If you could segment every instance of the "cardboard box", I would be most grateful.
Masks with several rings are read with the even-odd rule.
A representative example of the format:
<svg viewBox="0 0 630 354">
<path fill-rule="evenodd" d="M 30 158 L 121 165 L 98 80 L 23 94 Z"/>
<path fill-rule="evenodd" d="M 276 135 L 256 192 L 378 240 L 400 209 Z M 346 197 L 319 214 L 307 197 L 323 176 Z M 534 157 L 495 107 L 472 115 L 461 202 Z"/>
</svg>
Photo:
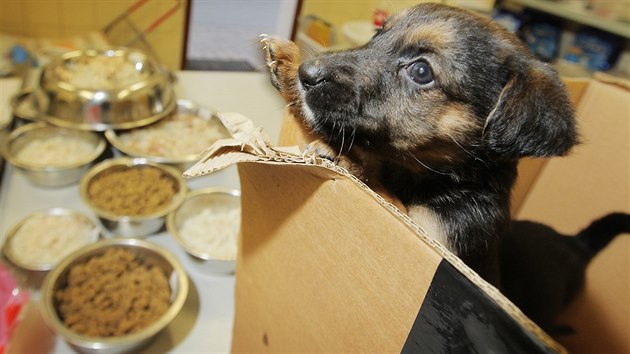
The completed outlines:
<svg viewBox="0 0 630 354">
<path fill-rule="evenodd" d="M 535 220 L 554 227 L 558 231 L 571 236 L 594 220 L 608 213 L 618 211 L 630 212 L 630 83 L 604 75 L 597 75 L 594 80 L 566 80 L 574 101 L 582 142 L 568 157 L 550 159 L 546 161 L 524 161 L 519 169 L 521 177 L 515 191 L 517 197 L 513 210 L 516 218 Z M 630 280 L 630 234 L 618 237 L 593 260 L 587 270 L 585 289 L 560 318 L 560 322 L 567 323 L 575 329 L 575 334 L 556 338 L 573 354 L 602 353 L 619 354 L 630 353 Z"/>
<path fill-rule="evenodd" d="M 527 318 L 495 288 L 483 280 L 460 260 L 427 235 L 425 231 L 358 180 L 327 161 L 301 155 L 298 149 L 276 148 L 248 121 L 237 114 L 221 114 L 222 119 L 235 138 L 213 146 L 201 161 L 186 172 L 190 176 L 205 174 L 238 162 L 242 193 L 242 226 L 236 274 L 236 305 L 232 347 L 232 352 L 318 352 L 489 353 L 565 353 L 565 349 Z M 556 162 L 529 160 L 523 166 L 513 209 L 517 216 L 531 216 L 540 209 L 538 201 L 547 194 L 543 189 Z M 606 84 L 598 82 L 576 81 L 568 84 L 580 112 L 588 111 L 584 106 L 596 104 L 597 92 Z M 302 144 L 310 138 L 291 116 L 287 115 L 280 145 Z M 595 173 L 588 165 L 575 174 Z M 601 210 L 594 210 L 582 221 L 587 222 Z M 627 138 L 626 134 L 626 184 L 620 187 L 627 189 Z M 552 218 L 550 224 L 555 225 L 560 221 Z M 579 209 L 574 205 L 566 210 Z"/>
</svg>

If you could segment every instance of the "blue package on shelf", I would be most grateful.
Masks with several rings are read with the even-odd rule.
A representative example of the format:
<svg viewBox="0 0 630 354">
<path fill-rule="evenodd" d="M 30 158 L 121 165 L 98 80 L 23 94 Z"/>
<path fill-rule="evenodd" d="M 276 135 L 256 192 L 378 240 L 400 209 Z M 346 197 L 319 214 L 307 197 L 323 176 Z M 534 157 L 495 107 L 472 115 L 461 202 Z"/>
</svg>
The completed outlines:
<svg viewBox="0 0 630 354">
<path fill-rule="evenodd" d="M 579 63 L 594 71 L 605 71 L 611 69 L 614 65 L 622 48 L 623 40 L 619 37 L 587 27 L 581 27 L 578 31 L 575 37 L 573 45 L 569 52 L 564 58 L 571 62 Z"/>
<path fill-rule="evenodd" d="M 560 44 L 560 40 L 562 29 L 558 24 L 551 22 L 542 21 L 538 22 L 532 22 L 524 26 L 521 33 L 523 39 L 532 52 L 541 59 L 546 61 L 550 61 L 554 59 L 558 56 Z"/>
<path fill-rule="evenodd" d="M 522 24 L 521 16 L 517 13 L 503 9 L 498 8 L 493 11 L 492 17 L 493 21 L 501 25 L 505 28 L 512 33 L 516 33 L 520 28 Z"/>
</svg>

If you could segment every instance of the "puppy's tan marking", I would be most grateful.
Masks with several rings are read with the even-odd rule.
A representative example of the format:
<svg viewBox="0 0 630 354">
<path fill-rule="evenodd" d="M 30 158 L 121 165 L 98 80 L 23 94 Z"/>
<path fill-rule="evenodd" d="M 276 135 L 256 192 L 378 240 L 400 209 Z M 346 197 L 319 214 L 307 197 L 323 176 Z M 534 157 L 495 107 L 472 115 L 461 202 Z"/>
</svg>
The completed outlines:
<svg viewBox="0 0 630 354">
<path fill-rule="evenodd" d="M 416 46 L 420 43 L 424 43 L 430 46 L 432 50 L 437 52 L 445 50 L 448 48 L 454 39 L 456 34 L 452 26 L 447 22 L 441 22 L 437 23 L 432 23 L 427 25 L 422 28 L 410 31 L 403 36 L 403 44 L 406 46 Z"/>
<path fill-rule="evenodd" d="M 420 220 L 419 225 L 427 234 L 427 235 L 443 245 L 450 247 L 447 235 L 444 231 L 445 229 L 440 218 L 432 211 L 429 208 L 419 205 L 408 208 L 408 214 L 412 220 Z"/>
<path fill-rule="evenodd" d="M 451 138 L 456 140 L 463 139 L 467 139 L 472 132 L 480 131 L 481 127 L 479 125 L 472 112 L 463 105 L 459 105 L 451 104 L 439 119 L 437 126 L 438 134 L 444 137 Z"/>
</svg>

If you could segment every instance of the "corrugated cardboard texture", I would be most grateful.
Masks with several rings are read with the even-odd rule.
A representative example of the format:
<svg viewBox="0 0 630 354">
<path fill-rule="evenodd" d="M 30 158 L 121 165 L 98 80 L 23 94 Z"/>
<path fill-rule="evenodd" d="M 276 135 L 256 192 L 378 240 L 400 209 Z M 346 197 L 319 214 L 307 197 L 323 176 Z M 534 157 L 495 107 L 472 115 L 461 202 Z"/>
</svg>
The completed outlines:
<svg viewBox="0 0 630 354">
<path fill-rule="evenodd" d="M 389 352 L 402 349 L 441 257 L 422 243 L 397 217 L 375 203 L 373 196 L 357 187 L 355 183 L 332 172 L 315 166 L 275 165 L 273 174 L 258 164 L 246 163 L 239 165 L 242 193 L 242 213 L 250 218 L 243 224 L 237 273 L 235 329 L 232 352 Z M 373 204 L 374 208 L 352 207 Z"/>
<path fill-rule="evenodd" d="M 628 86 L 592 80 L 579 101 L 576 112 L 582 136 L 583 144 L 575 148 L 569 156 L 550 160 L 536 177 L 516 216 L 521 219 L 532 219 L 552 226 L 562 233 L 574 234 L 593 220 L 612 211 L 630 212 L 629 187 L 630 134 L 629 130 L 630 112 L 630 93 Z M 619 237 L 596 257 L 588 267 L 585 291 L 566 312 L 562 320 L 575 328 L 577 334 L 558 338 L 571 353 L 582 354 L 592 353 L 623 354 L 630 353 L 630 343 L 628 335 L 630 331 L 630 237 L 626 235 Z"/>
</svg>

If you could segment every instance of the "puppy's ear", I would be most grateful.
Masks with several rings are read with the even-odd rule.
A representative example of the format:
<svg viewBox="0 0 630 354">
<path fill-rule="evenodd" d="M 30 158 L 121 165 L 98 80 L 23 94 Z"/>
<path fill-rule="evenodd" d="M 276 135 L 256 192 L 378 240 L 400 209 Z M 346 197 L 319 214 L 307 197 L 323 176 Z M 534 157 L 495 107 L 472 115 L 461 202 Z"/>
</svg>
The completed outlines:
<svg viewBox="0 0 630 354">
<path fill-rule="evenodd" d="M 485 124 L 483 136 L 484 140 L 491 150 L 498 154 L 501 158 L 516 159 L 527 156 L 544 157 L 566 154 L 572 146 L 576 144 L 578 139 L 573 109 L 564 85 L 558 77 L 555 70 L 547 64 L 531 59 L 522 59 L 511 63 L 513 75 L 503 89 L 494 108 L 490 113 Z"/>
</svg>

